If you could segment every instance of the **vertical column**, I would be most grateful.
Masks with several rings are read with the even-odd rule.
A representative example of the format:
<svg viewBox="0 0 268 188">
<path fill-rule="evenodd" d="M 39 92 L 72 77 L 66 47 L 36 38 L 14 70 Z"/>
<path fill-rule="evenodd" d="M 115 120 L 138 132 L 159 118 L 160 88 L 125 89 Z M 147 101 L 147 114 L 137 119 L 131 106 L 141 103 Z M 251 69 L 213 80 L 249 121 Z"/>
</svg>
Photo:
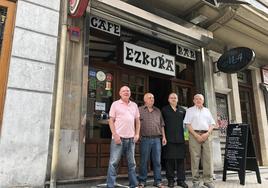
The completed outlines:
<svg viewBox="0 0 268 188">
<path fill-rule="evenodd" d="M 230 122 L 241 123 L 242 123 L 241 109 L 240 104 L 239 90 L 238 83 L 237 74 L 228 74 L 227 79 L 228 77 L 228 83 L 230 90 L 231 88 L 230 97 L 230 103 L 231 113 Z"/>
<path fill-rule="evenodd" d="M 217 111 L 216 100 L 214 84 L 214 71 L 212 59 L 209 56 L 207 52 L 204 48 L 201 49 L 202 59 L 202 70 L 204 93 L 206 101 L 206 106 L 208 107 L 212 114 L 215 121 L 217 120 Z M 213 156 L 212 154 L 214 168 L 218 168 L 221 169 L 222 167 L 222 163 L 221 148 L 220 144 L 219 131 L 214 129 L 213 134 L 212 146 Z"/>
</svg>

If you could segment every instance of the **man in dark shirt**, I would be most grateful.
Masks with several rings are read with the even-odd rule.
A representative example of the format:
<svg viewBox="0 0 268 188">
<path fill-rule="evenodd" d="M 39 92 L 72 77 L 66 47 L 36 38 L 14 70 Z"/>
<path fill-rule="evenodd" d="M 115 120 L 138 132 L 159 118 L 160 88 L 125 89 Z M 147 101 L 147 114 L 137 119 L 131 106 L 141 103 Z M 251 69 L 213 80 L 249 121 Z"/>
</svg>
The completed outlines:
<svg viewBox="0 0 268 188">
<path fill-rule="evenodd" d="M 140 148 L 140 161 L 139 184 L 139 188 L 143 188 L 146 184 L 147 176 L 147 166 L 150 155 L 153 156 L 151 160 L 153 164 L 154 178 L 154 186 L 161 188 L 164 187 L 162 183 L 161 172 L 161 144 L 165 145 L 166 141 L 164 127 L 164 122 L 162 117 L 161 112 L 158 108 L 154 106 L 154 96 L 150 93 L 146 93 L 144 96 L 144 100 L 145 104 L 143 106 L 139 107 L 141 127 L 140 132 L 141 139 Z"/>
<path fill-rule="evenodd" d="M 168 187 L 174 187 L 175 169 L 177 172 L 177 185 L 186 188 L 189 186 L 185 182 L 184 157 L 185 159 L 185 145 L 183 123 L 183 119 L 185 114 L 185 110 L 181 107 L 177 106 L 178 98 L 177 94 L 171 92 L 168 99 L 169 105 L 163 107 L 162 112 L 165 124 L 165 132 L 167 141 L 167 145 L 163 149 L 163 158 L 165 159 L 166 171 L 166 177 L 168 180 Z"/>
</svg>

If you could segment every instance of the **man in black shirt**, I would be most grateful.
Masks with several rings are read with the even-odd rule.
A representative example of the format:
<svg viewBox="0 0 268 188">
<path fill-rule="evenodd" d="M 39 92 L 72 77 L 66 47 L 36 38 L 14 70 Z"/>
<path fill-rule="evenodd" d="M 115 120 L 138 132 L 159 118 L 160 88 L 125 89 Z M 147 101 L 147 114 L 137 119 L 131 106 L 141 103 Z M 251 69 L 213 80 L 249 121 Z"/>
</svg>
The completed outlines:
<svg viewBox="0 0 268 188">
<path fill-rule="evenodd" d="M 168 99 L 169 105 L 163 107 L 162 112 L 165 124 L 165 131 L 167 143 L 163 148 L 163 158 L 165 159 L 166 171 L 166 177 L 168 180 L 168 187 L 174 187 L 175 169 L 177 172 L 177 185 L 186 188 L 189 186 L 185 182 L 185 171 L 184 167 L 185 149 L 184 131 L 183 126 L 183 122 L 185 111 L 181 106 L 177 106 L 178 101 L 178 97 L 176 93 L 171 93 Z"/>
</svg>

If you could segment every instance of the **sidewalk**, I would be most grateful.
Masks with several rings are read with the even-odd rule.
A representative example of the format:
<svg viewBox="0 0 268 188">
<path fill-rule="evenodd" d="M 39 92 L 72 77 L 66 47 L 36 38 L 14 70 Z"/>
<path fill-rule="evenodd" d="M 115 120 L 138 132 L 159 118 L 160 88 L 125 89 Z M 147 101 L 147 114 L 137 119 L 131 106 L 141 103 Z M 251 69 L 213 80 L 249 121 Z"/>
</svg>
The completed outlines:
<svg viewBox="0 0 268 188">
<path fill-rule="evenodd" d="M 260 167 L 261 180 L 262 182 L 260 185 L 257 181 L 257 180 L 255 172 L 249 171 L 246 172 L 245 182 L 244 186 L 240 184 L 238 176 L 236 172 L 228 171 L 227 177 L 225 182 L 222 181 L 222 173 L 217 173 L 215 176 L 216 180 L 215 181 L 215 188 L 267 188 L 268 186 L 268 167 Z M 101 179 L 97 180 L 85 180 L 69 182 L 59 182 L 58 186 L 56 187 L 61 188 L 98 188 L 105 187 L 105 179 Z M 123 188 L 127 188 L 128 183 L 128 179 L 126 178 L 118 178 L 118 188 L 122 187 Z M 152 188 L 153 188 L 153 180 L 151 176 L 147 182 L 147 186 L 145 187 Z M 186 181 L 190 188 L 192 187 L 191 179 L 190 175 L 187 175 L 187 181 Z M 163 182 L 166 186 L 167 185 L 167 181 L 164 176 L 163 178 Z M 179 188 L 179 186 L 176 186 L 176 188 Z"/>
</svg>

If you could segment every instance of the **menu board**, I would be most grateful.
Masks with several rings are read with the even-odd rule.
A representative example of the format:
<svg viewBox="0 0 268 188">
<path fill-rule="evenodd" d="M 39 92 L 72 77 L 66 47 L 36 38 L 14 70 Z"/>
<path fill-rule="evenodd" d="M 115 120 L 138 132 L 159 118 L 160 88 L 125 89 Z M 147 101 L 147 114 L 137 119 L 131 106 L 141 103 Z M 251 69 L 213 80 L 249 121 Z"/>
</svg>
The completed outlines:
<svg viewBox="0 0 268 188">
<path fill-rule="evenodd" d="M 226 144 L 224 162 L 223 177 L 223 181 L 226 181 L 226 171 L 229 170 L 233 171 L 237 171 L 239 176 L 240 184 L 243 185 L 245 184 L 245 171 L 247 170 L 251 170 L 256 172 L 257 179 L 258 183 L 261 183 L 261 179 L 258 165 L 257 161 L 253 142 L 249 125 L 247 124 L 229 124 L 227 127 L 227 131 Z"/>
<path fill-rule="evenodd" d="M 245 162 L 247 150 L 246 145 L 247 147 L 248 133 L 248 128 L 246 124 L 232 124 L 228 125 L 226 142 L 225 157 L 225 163 L 227 170 L 239 171 L 241 169 L 245 168 Z"/>
</svg>

